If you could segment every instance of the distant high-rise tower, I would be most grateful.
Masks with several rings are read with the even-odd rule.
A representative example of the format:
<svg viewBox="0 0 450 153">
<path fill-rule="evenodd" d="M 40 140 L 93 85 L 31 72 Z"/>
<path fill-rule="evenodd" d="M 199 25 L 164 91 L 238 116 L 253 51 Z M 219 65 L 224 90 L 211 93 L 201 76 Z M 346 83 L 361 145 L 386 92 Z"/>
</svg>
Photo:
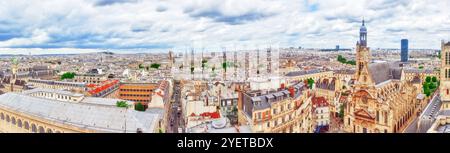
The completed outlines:
<svg viewBox="0 0 450 153">
<path fill-rule="evenodd" d="M 260 71 L 259 72 L 260 58 L 260 54 L 259 49 L 256 50 L 257 54 L 256 69 L 257 73 L 256 71 L 257 75 L 257 77 L 259 77 Z"/>
<path fill-rule="evenodd" d="M 245 80 L 246 82 L 249 77 L 249 67 L 250 69 L 249 56 L 250 56 L 248 51 L 246 51 L 245 54 L 245 59 L 244 63 L 245 61 L 244 67 L 245 65 Z"/>
<path fill-rule="evenodd" d="M 172 51 L 169 51 L 168 57 L 169 59 L 169 66 L 171 69 L 175 61 L 174 60 L 174 56 Z"/>
<path fill-rule="evenodd" d="M 442 103 L 442 109 L 450 109 L 450 42 L 446 42 L 442 41 L 441 46 L 441 61 L 440 80 L 440 95 Z"/>
<path fill-rule="evenodd" d="M 401 42 L 401 62 L 407 62 L 408 60 L 408 39 L 402 39 Z"/>
<path fill-rule="evenodd" d="M 268 48 L 267 51 L 267 73 L 270 74 L 272 73 L 272 55 L 271 48 Z"/>
<path fill-rule="evenodd" d="M 10 91 L 13 92 L 14 90 L 14 86 L 17 78 L 18 68 L 19 63 L 17 58 L 13 58 L 11 62 L 11 69 L 12 75 L 10 79 Z"/>
<path fill-rule="evenodd" d="M 222 48 L 223 55 L 222 58 L 223 56 L 223 61 L 222 65 L 223 69 L 223 78 L 225 82 L 226 79 L 227 67 L 228 67 L 226 52 L 226 48 Z"/>
<path fill-rule="evenodd" d="M 191 54 L 190 67 L 190 71 L 192 75 L 192 80 L 196 79 L 195 78 L 194 72 L 195 68 L 195 61 L 194 63 L 195 59 L 194 60 L 195 56 L 194 58 L 195 53 L 193 52 L 195 52 L 193 48 L 191 50 Z"/>
<path fill-rule="evenodd" d="M 237 52 L 235 48 L 234 55 L 233 63 L 234 65 L 234 74 L 233 74 L 236 80 L 237 76 L 237 69 L 238 65 L 237 58 Z"/>
</svg>

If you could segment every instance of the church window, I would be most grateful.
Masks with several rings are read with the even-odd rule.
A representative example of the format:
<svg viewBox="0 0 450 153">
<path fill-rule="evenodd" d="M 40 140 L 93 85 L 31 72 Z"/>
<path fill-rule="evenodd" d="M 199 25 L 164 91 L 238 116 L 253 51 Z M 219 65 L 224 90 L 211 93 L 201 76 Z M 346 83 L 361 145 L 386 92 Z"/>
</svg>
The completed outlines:
<svg viewBox="0 0 450 153">
<path fill-rule="evenodd" d="M 376 111 L 376 121 L 379 122 L 379 111 Z"/>
<path fill-rule="evenodd" d="M 20 128 L 22 128 L 22 121 L 23 120 L 19 119 L 17 121 L 17 126 Z"/>
<path fill-rule="evenodd" d="M 29 130 L 29 124 L 26 120 L 24 123 L 24 128 L 27 130 Z"/>
<path fill-rule="evenodd" d="M 447 73 L 446 78 L 450 78 L 450 69 L 446 69 L 446 75 Z"/>
<path fill-rule="evenodd" d="M 41 125 L 39 128 L 39 133 L 45 133 L 45 131 L 43 127 Z"/>
<path fill-rule="evenodd" d="M 450 55 L 447 51 L 445 54 L 445 63 L 446 65 L 450 64 Z"/>
<path fill-rule="evenodd" d="M 35 124 L 33 124 L 31 125 L 32 133 L 36 133 L 37 132 L 37 128 Z"/>
<path fill-rule="evenodd" d="M 445 70 L 445 78 L 448 78 L 448 72 L 449 71 Z"/>
</svg>

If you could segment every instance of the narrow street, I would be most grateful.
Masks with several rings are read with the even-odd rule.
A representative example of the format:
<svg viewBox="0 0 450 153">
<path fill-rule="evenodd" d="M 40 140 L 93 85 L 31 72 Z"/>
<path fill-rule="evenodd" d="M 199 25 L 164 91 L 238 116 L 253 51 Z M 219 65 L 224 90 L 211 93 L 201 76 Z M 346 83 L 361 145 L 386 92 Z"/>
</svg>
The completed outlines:
<svg viewBox="0 0 450 153">
<path fill-rule="evenodd" d="M 337 117 L 335 117 L 331 115 L 330 118 L 330 124 L 328 133 L 343 133 L 343 124 L 341 120 L 341 118 Z"/>
<path fill-rule="evenodd" d="M 171 104 L 169 112 L 168 121 L 169 125 L 168 123 L 167 133 L 179 133 L 179 130 L 177 129 L 181 128 L 183 129 L 182 132 L 184 131 L 184 123 L 182 118 L 181 105 L 181 87 L 179 81 L 175 81 L 174 83 L 173 92 L 174 90 L 172 97 Z"/>
</svg>

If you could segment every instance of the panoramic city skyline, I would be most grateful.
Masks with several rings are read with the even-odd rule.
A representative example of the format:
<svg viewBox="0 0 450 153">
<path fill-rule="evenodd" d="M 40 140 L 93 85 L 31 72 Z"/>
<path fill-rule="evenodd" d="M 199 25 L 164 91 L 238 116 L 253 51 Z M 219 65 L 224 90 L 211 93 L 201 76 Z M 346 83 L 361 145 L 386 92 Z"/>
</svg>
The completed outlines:
<svg viewBox="0 0 450 153">
<path fill-rule="evenodd" d="M 440 49 L 440 40 L 450 40 L 450 29 L 445 26 L 450 24 L 450 12 L 444 8 L 450 7 L 450 1 L 425 1 L 421 0 L 405 1 L 382 0 L 370 1 L 317 1 L 313 0 L 287 1 L 239 1 L 235 0 L 217 1 L 171 1 L 149 0 L 116 0 L 112 1 L 98 0 L 83 0 L 63 1 L 59 0 L 31 1 L 6 1 L 0 2 L 0 36 L 0 53 L 40 54 L 52 50 L 56 52 L 64 52 L 75 53 L 108 49 L 113 50 L 142 50 L 146 52 L 163 52 L 169 50 L 179 51 L 188 48 L 202 48 L 219 51 L 221 47 L 256 48 L 262 48 L 270 46 L 287 47 L 326 48 L 334 48 L 337 44 L 342 48 L 354 48 L 354 41 L 358 36 L 358 28 L 363 17 L 369 26 L 371 32 L 368 36 L 369 48 L 400 48 L 400 40 L 404 38 L 409 40 L 410 48 Z"/>
</svg>

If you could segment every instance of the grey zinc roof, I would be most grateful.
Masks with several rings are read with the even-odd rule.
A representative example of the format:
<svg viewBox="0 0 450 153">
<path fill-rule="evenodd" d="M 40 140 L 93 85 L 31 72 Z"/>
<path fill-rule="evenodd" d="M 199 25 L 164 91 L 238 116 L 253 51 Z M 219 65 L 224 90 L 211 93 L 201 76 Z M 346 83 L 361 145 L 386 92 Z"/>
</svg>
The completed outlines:
<svg viewBox="0 0 450 153">
<path fill-rule="evenodd" d="M 22 94 L 26 94 L 27 95 L 32 94 L 38 92 L 39 92 L 56 93 L 62 95 L 72 96 L 79 97 L 83 96 L 83 94 L 75 93 L 63 90 L 52 89 L 48 88 L 36 88 L 31 90 L 26 90 L 22 92 Z"/>
<path fill-rule="evenodd" d="M 371 73 L 371 77 L 375 83 L 376 84 L 386 81 L 390 79 L 389 74 L 390 76 L 389 67 L 388 63 L 384 63 L 386 62 L 382 63 L 371 63 L 369 66 L 369 70 Z"/>
<path fill-rule="evenodd" d="M 5 109 L 12 110 L 34 116 L 44 119 L 60 123 L 93 130 L 100 132 L 135 133 L 139 127 L 142 131 L 151 133 L 155 128 L 160 117 L 160 114 L 156 114 L 144 112 L 139 112 L 131 109 L 127 109 L 109 106 L 105 106 L 82 103 L 65 102 L 29 96 L 17 93 L 7 93 L 0 96 L 0 107 Z"/>
<path fill-rule="evenodd" d="M 333 70 L 334 73 L 341 74 L 354 74 L 357 72 L 353 69 L 345 69 L 343 70 Z"/>
<path fill-rule="evenodd" d="M 414 83 L 420 83 L 421 81 L 421 79 L 417 76 L 415 76 L 412 80 L 411 82 Z"/>
<path fill-rule="evenodd" d="M 118 99 L 107 98 L 91 97 L 86 97 L 81 101 L 79 102 L 83 103 L 87 103 L 92 104 L 103 105 L 116 106 L 116 102 L 119 101 L 125 101 L 130 105 L 134 103 L 129 101 Z"/>
<path fill-rule="evenodd" d="M 297 71 L 293 71 L 286 74 L 285 76 L 291 77 L 294 76 L 299 76 L 304 75 L 318 73 L 322 71 L 319 69 L 313 69 L 313 70 Z"/>
<path fill-rule="evenodd" d="M 395 66 L 387 62 L 382 62 L 378 63 L 373 63 L 369 64 L 369 70 L 371 74 L 371 77 L 375 83 L 376 84 L 380 84 L 378 83 L 384 82 L 388 80 L 395 79 L 400 79 L 401 77 L 401 68 Z"/>
<path fill-rule="evenodd" d="M 434 70 L 432 69 L 421 69 L 407 68 L 406 70 L 405 68 L 405 73 L 424 73 L 429 74 L 434 73 Z"/>
<path fill-rule="evenodd" d="M 265 109 L 270 107 L 270 105 L 265 98 L 261 97 L 261 101 L 253 103 L 254 105 L 254 109 L 257 110 Z"/>
</svg>

